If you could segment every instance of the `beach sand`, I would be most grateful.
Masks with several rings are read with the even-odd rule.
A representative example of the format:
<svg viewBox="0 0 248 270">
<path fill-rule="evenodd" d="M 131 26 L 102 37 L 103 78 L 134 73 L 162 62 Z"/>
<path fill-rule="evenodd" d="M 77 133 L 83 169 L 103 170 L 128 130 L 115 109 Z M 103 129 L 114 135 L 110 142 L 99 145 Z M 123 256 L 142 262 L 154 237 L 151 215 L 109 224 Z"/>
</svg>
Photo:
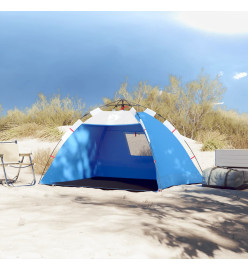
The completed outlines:
<svg viewBox="0 0 248 270">
<path fill-rule="evenodd" d="M 21 175 L 21 181 L 15 184 L 19 187 L 7 187 L 0 185 L 0 206 L 1 210 L 0 229 L 0 258 L 39 258 L 70 259 L 79 258 L 83 259 L 98 258 L 119 258 L 123 259 L 134 258 L 158 258 L 162 259 L 175 258 L 248 258 L 248 191 L 244 191 L 215 189 L 203 187 L 199 185 L 185 185 L 172 187 L 159 192 L 135 192 L 86 188 L 60 187 L 39 185 L 31 186 L 21 186 L 33 180 L 30 169 L 26 169 Z M 203 169 L 214 165 L 214 152 L 200 152 L 201 145 L 193 141 L 189 141 Z M 50 143 L 27 139 L 19 142 L 21 151 L 37 151 L 42 148 L 53 147 L 57 143 Z"/>
</svg>

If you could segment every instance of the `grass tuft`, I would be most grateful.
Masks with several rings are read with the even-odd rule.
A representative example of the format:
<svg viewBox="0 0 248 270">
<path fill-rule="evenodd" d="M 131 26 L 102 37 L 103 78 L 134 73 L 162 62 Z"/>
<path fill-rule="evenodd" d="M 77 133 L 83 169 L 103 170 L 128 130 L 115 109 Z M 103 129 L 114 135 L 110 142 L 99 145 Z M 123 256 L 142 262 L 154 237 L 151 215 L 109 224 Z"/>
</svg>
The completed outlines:
<svg viewBox="0 0 248 270">
<path fill-rule="evenodd" d="M 198 133 L 197 140 L 203 143 L 203 145 L 201 149 L 203 151 L 213 151 L 217 149 L 228 149 L 232 148 L 232 147 L 226 137 L 226 135 L 222 134 L 221 135 L 219 131 L 210 131 L 206 132 L 202 132 Z"/>
<path fill-rule="evenodd" d="M 50 149 L 40 149 L 40 150 L 34 153 L 33 158 L 33 162 L 35 163 L 34 170 L 35 168 L 35 173 L 40 174 L 42 174 L 45 167 L 46 166 L 46 170 L 43 172 L 45 173 L 52 163 L 53 162 L 53 158 L 49 158 L 51 154 L 52 150 Z M 54 154 L 53 152 L 53 156 L 55 157 L 57 153 L 57 151 L 56 150 Z M 49 159 L 49 163 L 48 160 L 48 158 Z M 48 164 L 46 163 L 48 162 Z M 45 165 L 47 164 L 47 166 Z"/>
<path fill-rule="evenodd" d="M 5 141 L 17 138 L 19 139 L 22 138 L 29 138 L 27 137 L 34 138 L 38 138 L 42 140 L 53 141 L 57 141 L 61 138 L 63 134 L 57 127 L 51 126 L 40 125 L 35 123 L 25 123 L 18 126 L 15 126 L 8 129 L 3 130 L 0 134 L 0 139 L 1 141 Z"/>
<path fill-rule="evenodd" d="M 8 140 L 12 139 L 28 137 L 33 138 L 38 138 L 44 140 L 56 141 L 60 139 L 63 133 L 58 130 L 58 126 L 70 125 L 72 124 L 82 117 L 84 106 L 81 102 L 81 100 L 75 100 L 72 98 L 67 97 L 62 99 L 59 94 L 54 96 L 49 99 L 40 93 L 38 101 L 29 108 L 23 111 L 16 109 L 8 111 L 6 116 L 2 116 L 0 119 L 0 140 Z"/>
</svg>

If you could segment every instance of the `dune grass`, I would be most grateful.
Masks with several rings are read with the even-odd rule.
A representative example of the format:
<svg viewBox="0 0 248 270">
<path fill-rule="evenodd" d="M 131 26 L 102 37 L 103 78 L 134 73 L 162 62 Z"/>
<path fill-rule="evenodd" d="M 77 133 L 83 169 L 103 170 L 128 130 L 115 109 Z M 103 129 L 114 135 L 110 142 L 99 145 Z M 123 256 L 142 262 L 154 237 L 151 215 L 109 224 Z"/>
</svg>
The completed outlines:
<svg viewBox="0 0 248 270">
<path fill-rule="evenodd" d="M 156 118 L 162 122 L 165 120 L 157 116 L 159 114 L 163 116 L 173 124 L 183 136 L 199 141 L 203 143 L 203 150 L 212 150 L 222 148 L 230 148 L 243 149 L 248 148 L 248 114 L 239 114 L 234 111 L 222 109 L 217 109 L 215 105 L 222 101 L 225 90 L 217 75 L 213 80 L 202 72 L 195 80 L 183 84 L 181 79 L 174 76 L 169 76 L 169 84 L 162 89 L 159 85 L 152 86 L 146 82 L 141 82 L 130 91 L 127 90 L 128 84 L 126 80 L 122 85 L 119 90 L 115 93 L 114 98 L 102 98 L 105 104 L 121 98 L 125 98 L 131 102 L 140 104 L 157 112 Z M 4 140 L 17 139 L 26 137 L 37 138 L 45 140 L 56 141 L 60 139 L 63 133 L 58 130 L 58 126 L 70 125 L 82 118 L 85 106 L 81 101 L 69 97 L 63 98 L 58 94 L 48 98 L 41 93 L 38 100 L 31 107 L 21 111 L 17 109 L 9 110 L 6 115 L 0 117 L 0 140 Z M 134 107 L 138 111 L 142 111 L 145 109 L 140 107 Z M 0 105 L 0 115 L 2 111 L 2 107 Z M 109 106 L 106 110 L 113 110 Z M 117 110 L 121 108 L 114 108 Z"/>
<path fill-rule="evenodd" d="M 196 140 L 202 142 L 203 144 L 202 148 L 200 149 L 203 151 L 213 151 L 217 149 L 228 149 L 232 148 L 232 147 L 227 139 L 226 135 L 222 134 L 217 130 L 213 131 L 210 131 L 198 132 Z"/>
<path fill-rule="evenodd" d="M 52 150 L 52 149 L 48 148 L 50 149 L 39 149 L 39 151 L 35 152 L 33 156 L 33 162 L 35 163 L 34 168 L 36 174 L 42 174 L 44 170 L 44 174 L 50 166 L 53 161 L 53 158 L 50 157 Z M 54 158 L 55 157 L 58 151 L 55 151 L 53 154 Z M 46 165 L 46 169 L 45 167 Z"/>
<path fill-rule="evenodd" d="M 35 123 L 24 123 L 17 126 L 11 127 L 10 129 L 6 129 L 1 132 L 0 133 L 0 139 L 1 141 L 5 141 L 10 140 L 14 138 L 29 138 L 27 137 L 34 138 L 38 138 L 42 140 L 53 141 L 58 141 L 61 137 L 63 134 L 57 127 L 51 126 L 40 125 Z"/>
<path fill-rule="evenodd" d="M 83 110 L 85 105 L 81 104 L 81 100 L 75 100 L 69 97 L 61 98 L 60 95 L 55 95 L 49 99 L 42 94 L 40 94 L 37 102 L 30 107 L 32 108 L 27 108 L 23 111 L 21 111 L 16 108 L 8 111 L 6 116 L 2 116 L 0 119 L 0 140 L 8 140 L 18 138 L 22 138 L 26 137 L 37 138 L 44 140 L 56 141 L 60 139 L 63 133 L 58 130 L 58 126 L 68 125 L 72 124 L 82 117 Z"/>
</svg>

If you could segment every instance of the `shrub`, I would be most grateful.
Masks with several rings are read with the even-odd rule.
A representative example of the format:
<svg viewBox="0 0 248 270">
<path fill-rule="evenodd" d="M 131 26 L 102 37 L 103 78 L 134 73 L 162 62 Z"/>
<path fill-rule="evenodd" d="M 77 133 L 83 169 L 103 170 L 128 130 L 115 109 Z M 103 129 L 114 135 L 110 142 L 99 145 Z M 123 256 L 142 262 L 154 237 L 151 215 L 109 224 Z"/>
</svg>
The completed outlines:
<svg viewBox="0 0 248 270">
<path fill-rule="evenodd" d="M 76 101 L 72 98 L 68 97 L 61 99 L 60 95 L 56 95 L 49 99 L 41 93 L 39 99 L 31 108 L 26 110 L 26 121 L 30 122 L 34 122 L 38 124 L 52 125 L 55 126 L 71 125 L 77 120 L 82 117 L 83 110 L 84 108 L 84 104 L 82 104 L 80 99 Z"/>
<path fill-rule="evenodd" d="M 59 140 L 63 133 L 58 130 L 57 126 L 69 125 L 73 124 L 77 120 L 81 118 L 83 113 L 84 105 L 83 106 L 80 99 L 76 101 L 72 98 L 68 97 L 61 99 L 60 95 L 55 95 L 49 99 L 42 94 L 39 94 L 39 99 L 31 108 L 27 108 L 25 111 L 21 111 L 15 108 L 14 110 L 9 110 L 6 116 L 2 116 L 0 119 L 0 140 L 7 140 L 11 139 L 27 137 L 31 137 L 49 140 Z M 1 106 L 0 111 L 1 113 Z"/>
<path fill-rule="evenodd" d="M 217 76 L 213 79 L 203 73 L 195 80 L 188 82 L 190 83 L 183 84 L 181 79 L 174 76 L 169 76 L 169 84 L 162 89 L 158 86 L 153 86 L 145 82 L 141 82 L 129 93 L 127 89 L 127 81 L 122 84 L 120 88 L 116 93 L 113 100 L 124 98 L 131 102 L 136 103 L 156 111 L 155 117 L 162 122 L 164 122 L 163 118 L 159 117 L 159 114 L 164 117 L 174 125 L 182 135 L 197 140 L 199 133 L 205 134 L 210 131 L 216 131 L 208 141 L 204 140 L 205 145 L 202 149 L 209 150 L 213 150 L 217 148 L 228 148 L 232 147 L 238 149 L 248 148 L 248 114 L 241 115 L 236 112 L 222 109 L 217 109 L 215 104 L 221 101 L 225 89 Z M 144 111 L 143 107 L 134 106 L 137 111 Z M 103 99 L 105 104 L 111 102 L 110 98 Z"/>
<path fill-rule="evenodd" d="M 18 126 L 15 126 L 8 129 L 3 130 L 0 134 L 0 140 L 5 141 L 12 139 L 21 138 L 25 138 L 30 137 L 37 138 L 45 140 L 53 141 L 57 141 L 61 138 L 63 134 L 57 127 L 51 126 L 40 125 L 35 123 L 25 123 Z"/>
<path fill-rule="evenodd" d="M 200 140 L 203 144 L 203 150 L 213 150 L 219 148 L 227 148 L 233 147 L 238 149 L 243 148 L 248 148 L 248 114 L 241 115 L 236 112 L 222 109 L 217 110 L 215 104 L 222 100 L 222 96 L 225 90 L 217 75 L 213 80 L 202 72 L 196 79 L 183 85 L 181 78 L 174 76 L 169 76 L 169 84 L 162 89 L 158 85 L 153 86 L 145 82 L 141 82 L 130 92 L 127 90 L 128 84 L 126 80 L 115 94 L 113 99 L 105 98 L 103 100 L 105 104 L 121 98 L 124 98 L 131 102 L 140 104 L 145 107 L 134 106 L 137 111 L 143 111 L 144 107 L 149 108 L 157 112 L 155 117 L 163 123 L 164 119 L 158 116 L 160 114 L 173 124 L 179 131 L 183 135 L 192 139 Z M 49 99 L 40 93 L 38 101 L 29 108 L 24 111 L 16 109 L 8 111 L 6 116 L 0 117 L 0 140 L 5 140 L 23 137 L 34 137 L 49 140 L 59 140 L 63 134 L 57 129 L 58 126 L 69 125 L 73 124 L 76 120 L 82 118 L 84 106 L 80 100 L 76 100 L 68 97 L 62 99 L 60 95 L 56 95 Z M 112 110 L 114 107 L 107 107 L 106 110 Z M 0 115 L 3 109 L 0 105 Z M 121 109 L 118 106 L 116 110 Z"/>
<path fill-rule="evenodd" d="M 226 137 L 226 135 L 222 134 L 221 135 L 219 131 L 210 131 L 206 132 L 202 132 L 198 133 L 197 140 L 203 143 L 203 145 L 201 149 L 203 151 L 213 151 L 217 149 L 232 148 L 232 147 Z"/>
</svg>

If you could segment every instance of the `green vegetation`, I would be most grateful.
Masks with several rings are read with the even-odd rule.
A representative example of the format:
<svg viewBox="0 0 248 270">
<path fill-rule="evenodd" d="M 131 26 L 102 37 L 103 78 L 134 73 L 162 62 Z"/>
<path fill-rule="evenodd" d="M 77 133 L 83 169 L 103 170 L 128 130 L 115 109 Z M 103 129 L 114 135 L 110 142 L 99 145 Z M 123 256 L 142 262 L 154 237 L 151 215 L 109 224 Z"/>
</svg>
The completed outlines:
<svg viewBox="0 0 248 270">
<path fill-rule="evenodd" d="M 125 98 L 131 102 L 136 103 L 153 110 L 167 119 L 176 127 L 182 135 L 199 141 L 203 143 L 203 151 L 225 148 L 238 148 L 236 149 L 248 148 L 248 114 L 239 114 L 233 111 L 229 111 L 219 108 L 216 104 L 222 100 L 225 89 L 218 77 L 212 78 L 202 72 L 196 79 L 183 85 L 181 78 L 174 76 L 169 76 L 169 84 L 162 89 L 158 86 L 153 86 L 145 82 L 141 82 L 130 91 L 127 90 L 128 86 L 127 80 L 122 84 L 119 90 L 115 93 L 114 98 L 103 98 L 104 104 L 111 102 L 120 98 Z M 78 119 L 82 118 L 84 107 L 80 100 L 76 101 L 68 97 L 63 99 L 58 95 L 48 99 L 41 94 L 38 101 L 31 107 L 23 111 L 16 109 L 8 111 L 6 116 L 0 117 L 0 140 L 6 140 L 14 138 L 28 137 L 32 137 L 50 140 L 58 140 L 62 134 L 57 127 L 64 125 L 71 125 Z M 135 107 L 138 112 L 144 108 Z M 164 121 L 160 117 L 156 115 L 157 119 Z M 2 107 L 0 105 L 0 115 L 2 111 Z M 105 108 L 110 110 L 113 108 Z"/>
</svg>

